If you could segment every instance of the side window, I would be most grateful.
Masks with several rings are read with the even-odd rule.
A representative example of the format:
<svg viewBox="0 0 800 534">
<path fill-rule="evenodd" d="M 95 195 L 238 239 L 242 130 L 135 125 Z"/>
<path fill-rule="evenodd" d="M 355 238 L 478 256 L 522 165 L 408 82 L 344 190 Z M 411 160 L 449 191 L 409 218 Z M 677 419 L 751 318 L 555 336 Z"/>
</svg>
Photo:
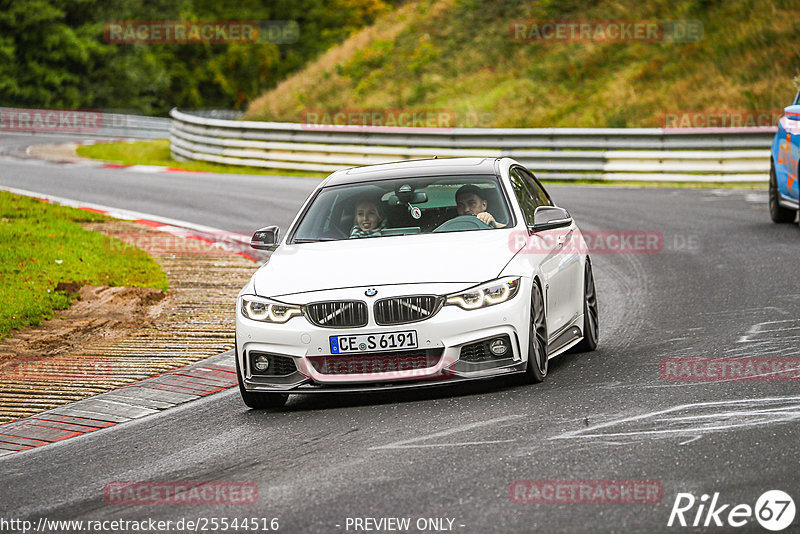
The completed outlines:
<svg viewBox="0 0 800 534">
<path fill-rule="evenodd" d="M 528 188 L 533 194 L 537 206 L 548 206 L 553 205 L 552 201 L 542 187 L 534 177 L 527 169 L 519 168 L 520 172 L 525 179 Z"/>
<path fill-rule="evenodd" d="M 532 193 L 528 189 L 525 178 L 521 174 L 518 168 L 512 168 L 510 172 L 510 178 L 514 192 L 524 216 L 527 225 L 532 227 L 534 219 L 534 213 L 537 205 Z"/>
</svg>

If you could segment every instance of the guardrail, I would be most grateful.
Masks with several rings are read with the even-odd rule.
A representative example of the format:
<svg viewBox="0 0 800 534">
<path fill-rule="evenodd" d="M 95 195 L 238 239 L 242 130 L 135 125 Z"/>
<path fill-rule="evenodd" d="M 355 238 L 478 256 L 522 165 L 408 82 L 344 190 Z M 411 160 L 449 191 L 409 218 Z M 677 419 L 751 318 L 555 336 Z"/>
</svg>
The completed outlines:
<svg viewBox="0 0 800 534">
<path fill-rule="evenodd" d="M 187 113 L 174 109 L 171 113 L 170 145 L 173 158 L 181 160 L 199 160 L 225 164 L 305 171 L 329 172 L 353 166 L 429 157 L 506 156 L 516 159 L 544 179 L 585 179 L 663 181 L 764 181 L 768 179 L 770 146 L 776 127 L 668 129 L 508 129 L 456 128 L 452 129 L 333 126 L 229 120 Z"/>
<path fill-rule="evenodd" d="M 52 134 L 56 135 L 60 134 L 77 135 L 104 138 L 118 138 L 153 139 L 169 137 L 171 122 L 169 118 L 154 117 L 116 113 L 108 113 L 97 110 L 70 110 L 5 108 L 0 106 L 0 132 L 17 133 Z"/>
<path fill-rule="evenodd" d="M 170 132 L 171 122 L 169 118 L 153 117 L 121 114 L 103 113 L 103 126 L 95 132 L 87 132 L 87 135 L 131 138 L 140 139 L 161 139 L 169 137 Z"/>
</svg>

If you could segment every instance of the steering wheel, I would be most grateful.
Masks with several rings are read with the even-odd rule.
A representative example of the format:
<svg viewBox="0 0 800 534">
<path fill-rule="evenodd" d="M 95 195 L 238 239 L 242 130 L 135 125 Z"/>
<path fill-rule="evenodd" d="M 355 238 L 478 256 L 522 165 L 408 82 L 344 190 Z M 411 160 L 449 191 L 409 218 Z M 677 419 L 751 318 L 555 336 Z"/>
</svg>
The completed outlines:
<svg viewBox="0 0 800 534">
<path fill-rule="evenodd" d="M 446 221 L 433 230 L 432 233 L 447 232 L 483 229 L 488 229 L 492 228 L 477 217 L 473 215 L 462 215 Z"/>
</svg>

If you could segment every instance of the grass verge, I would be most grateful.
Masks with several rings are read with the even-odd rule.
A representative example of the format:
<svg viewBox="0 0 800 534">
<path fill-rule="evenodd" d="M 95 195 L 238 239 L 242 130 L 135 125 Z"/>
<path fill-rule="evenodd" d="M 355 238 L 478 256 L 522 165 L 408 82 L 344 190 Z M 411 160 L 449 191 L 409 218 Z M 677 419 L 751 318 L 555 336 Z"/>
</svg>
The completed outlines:
<svg viewBox="0 0 800 534">
<path fill-rule="evenodd" d="M 208 162 L 185 162 L 172 159 L 169 146 L 169 141 L 165 139 L 146 141 L 106 143 L 79 146 L 76 151 L 79 156 L 126 165 L 145 165 L 166 166 L 191 171 L 197 171 L 218 173 L 298 176 L 307 177 L 325 177 L 329 173 L 284 170 L 255 167 L 242 167 L 225 165 Z"/>
<path fill-rule="evenodd" d="M 56 289 L 66 286 L 96 285 L 150 287 L 166 290 L 168 286 L 166 275 L 154 259 L 138 248 L 116 239 L 83 229 L 79 223 L 107 220 L 105 216 L 87 211 L 50 204 L 35 199 L 0 191 L 0 278 L 3 282 L 0 286 L 0 338 L 7 337 L 12 329 L 39 324 L 52 316 L 55 310 L 66 309 L 75 295 L 68 289 Z"/>
</svg>

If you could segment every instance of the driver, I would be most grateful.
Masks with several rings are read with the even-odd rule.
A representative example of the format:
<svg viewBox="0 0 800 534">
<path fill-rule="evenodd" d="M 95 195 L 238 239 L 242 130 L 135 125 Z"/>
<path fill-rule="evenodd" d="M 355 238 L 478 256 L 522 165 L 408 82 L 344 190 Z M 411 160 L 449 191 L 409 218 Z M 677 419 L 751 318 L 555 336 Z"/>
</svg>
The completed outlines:
<svg viewBox="0 0 800 534">
<path fill-rule="evenodd" d="M 489 226 L 496 228 L 502 228 L 507 225 L 496 221 L 492 214 L 486 211 L 488 202 L 482 190 L 478 187 L 472 184 L 468 184 L 461 187 L 457 190 L 455 195 L 457 211 L 459 216 L 469 215 L 473 215 Z"/>
</svg>

